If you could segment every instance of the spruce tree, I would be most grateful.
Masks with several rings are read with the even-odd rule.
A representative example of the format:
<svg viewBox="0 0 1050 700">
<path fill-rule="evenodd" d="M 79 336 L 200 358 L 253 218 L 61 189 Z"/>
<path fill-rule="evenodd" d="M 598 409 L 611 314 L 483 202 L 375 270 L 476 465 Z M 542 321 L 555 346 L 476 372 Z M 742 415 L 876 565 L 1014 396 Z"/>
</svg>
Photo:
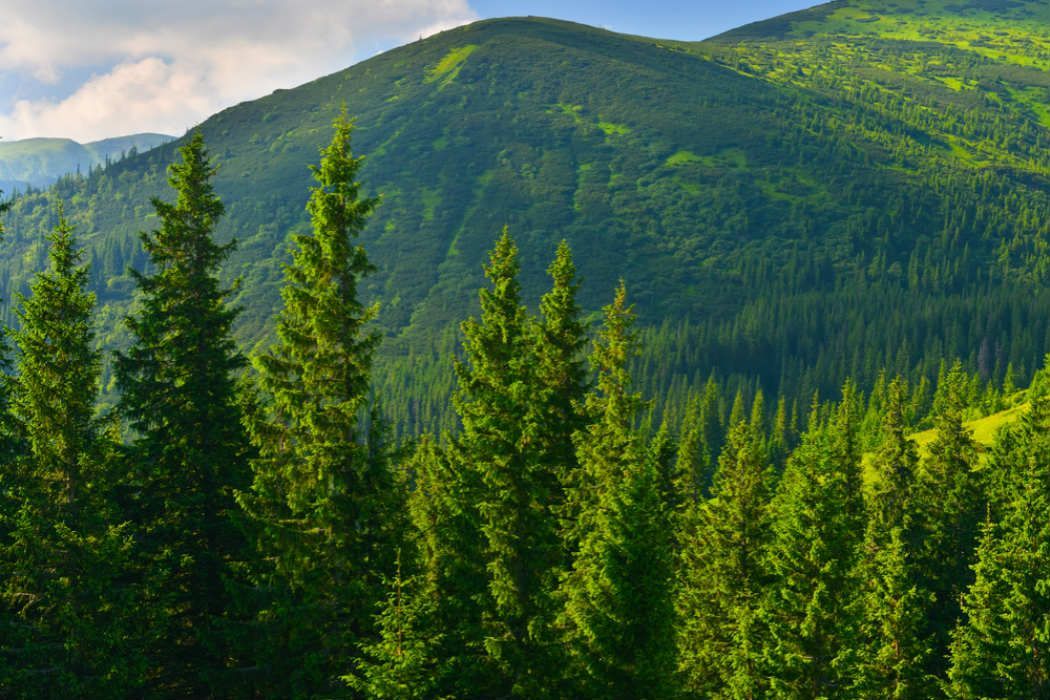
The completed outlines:
<svg viewBox="0 0 1050 700">
<path fill-rule="evenodd" d="M 696 398 L 687 414 L 675 466 L 676 491 L 680 497 L 695 504 L 709 495 L 715 468 L 723 436 L 719 408 L 722 396 L 720 387 L 713 377 L 707 380 L 701 395 Z"/>
<path fill-rule="evenodd" d="M 180 150 L 181 161 L 169 167 L 169 182 L 178 196 L 174 203 L 153 199 L 160 227 L 140 237 L 151 264 L 150 273 L 133 272 L 139 290 L 137 311 L 126 320 L 132 338 L 128 350 L 117 355 L 115 371 L 120 396 L 118 407 L 131 429 L 128 515 L 133 519 L 141 576 L 140 591 L 144 599 L 139 621 L 145 631 L 150 694 L 201 696 L 231 694 L 243 675 L 231 673 L 231 667 L 245 662 L 233 639 L 242 637 L 233 624 L 235 572 L 249 556 L 233 491 L 248 487 L 247 441 L 235 392 L 235 374 L 244 364 L 229 331 L 237 312 L 227 305 L 228 291 L 221 286 L 216 273 L 234 245 L 215 243 L 212 232 L 224 209 L 210 182 L 215 170 L 209 160 L 201 133 L 195 132 Z"/>
<path fill-rule="evenodd" d="M 863 611 L 859 627 L 860 641 L 855 651 L 860 655 L 853 668 L 853 692 L 861 698 L 907 698 L 916 700 L 938 696 L 934 679 L 926 670 L 932 646 L 927 634 L 925 620 L 933 597 L 917 583 L 912 545 L 904 529 L 896 526 L 884 534 L 873 535 L 870 524 L 862 551 L 863 558 L 860 602 Z M 879 544 L 874 548 L 871 543 L 877 540 Z"/>
<path fill-rule="evenodd" d="M 711 377 L 705 384 L 703 392 L 689 402 L 683 422 L 674 468 L 675 500 L 678 509 L 688 511 L 708 495 L 719 448 L 719 428 L 718 405 L 721 390 Z"/>
<path fill-rule="evenodd" d="M 672 477 L 672 495 L 669 505 L 676 518 L 680 517 L 682 512 L 696 507 L 701 498 L 701 484 L 704 467 L 709 458 L 705 449 L 703 429 L 701 421 L 701 399 L 697 397 L 689 401 L 683 422 L 681 437 L 678 441 Z"/>
<path fill-rule="evenodd" d="M 661 497 L 659 472 L 634 427 L 641 399 L 631 391 L 628 364 L 636 352 L 632 309 L 627 305 L 625 288 L 621 282 L 613 304 L 605 308 L 605 324 L 596 343 L 592 363 L 598 375 L 596 389 L 586 400 L 591 423 L 576 439 L 582 479 L 575 489 L 589 492 L 589 497 L 574 499 L 581 504 L 579 548 L 558 592 L 564 607 L 558 621 L 568 658 L 568 683 L 561 697 L 597 698 L 620 697 L 670 698 L 674 687 L 673 605 L 670 590 L 673 558 L 669 520 Z"/>
<path fill-rule="evenodd" d="M 463 428 L 451 446 L 450 457 L 459 469 L 475 471 L 477 491 L 473 492 L 484 544 L 484 561 L 488 590 L 484 606 L 485 646 L 500 693 L 533 697 L 545 692 L 549 672 L 541 627 L 548 609 L 549 577 L 562 558 L 555 520 L 550 515 L 560 466 L 547 453 L 558 444 L 544 436 L 547 408 L 538 410 L 533 403 L 546 398 L 538 380 L 533 323 L 521 302 L 518 275 L 517 247 L 505 228 L 492 251 L 485 272 L 492 286 L 480 292 L 481 316 L 462 323 L 465 359 L 455 365 L 459 384 L 453 400 Z"/>
<path fill-rule="evenodd" d="M 382 580 L 394 572 L 394 486 L 383 442 L 369 432 L 369 385 L 372 360 L 380 336 L 367 328 L 378 310 L 359 301 L 359 281 L 373 269 L 362 246 L 355 242 L 378 200 L 361 196 L 357 176 L 363 159 L 351 153 L 352 124 L 344 114 L 335 121 L 333 139 L 322 151 L 307 209 L 312 221 L 312 233 L 295 235 L 292 262 L 286 268 L 275 345 L 255 359 L 262 406 L 249 428 L 258 456 L 252 461 L 253 485 L 240 499 L 259 526 L 261 555 L 273 565 L 272 576 L 264 576 L 275 598 L 269 615 L 277 635 L 268 662 L 271 679 L 291 695 L 330 693 L 343 686 L 337 678 L 351 669 L 359 645 L 372 635 L 374 611 L 383 597 Z"/>
<path fill-rule="evenodd" d="M 714 477 L 710 499 L 700 507 L 692 541 L 684 543 L 678 577 L 677 607 L 678 617 L 678 665 L 684 688 L 691 697 L 760 698 L 766 691 L 766 681 L 761 662 L 763 635 L 759 611 L 772 579 L 765 560 L 772 535 L 770 505 L 773 476 L 760 438 L 748 423 L 741 421 L 731 428 Z"/>
<path fill-rule="evenodd" d="M 17 515 L 21 502 L 20 490 L 23 483 L 18 474 L 18 457 L 26 451 L 20 438 L 20 431 L 10 409 L 10 399 L 12 391 L 10 352 L 7 326 L 0 326 L 0 581 L 10 581 L 19 565 L 16 551 L 11 547 L 10 538 L 17 525 Z M 14 650 L 25 644 L 25 626 L 18 614 L 18 605 L 13 603 L 7 595 L 8 586 L 0 586 L 4 595 L 0 611 L 0 687 L 9 686 L 19 667 L 14 660 Z M 0 217 L 9 209 L 11 203 L 0 201 Z M 0 238 L 4 232 L 3 222 L 0 218 Z"/>
<path fill-rule="evenodd" d="M 938 386 L 934 402 L 934 422 L 937 433 L 922 464 L 920 484 L 920 513 L 923 539 L 920 563 L 925 586 L 934 597 L 927 621 L 934 647 L 929 671 L 942 678 L 947 670 L 950 635 L 960 618 L 960 604 L 963 594 L 973 581 L 972 567 L 981 524 L 987 512 L 980 472 L 975 470 L 978 464 L 977 448 L 970 431 L 962 423 L 967 378 L 961 364 L 956 362 Z"/>
<path fill-rule="evenodd" d="M 578 475 L 573 436 L 586 425 L 586 417 L 583 404 L 587 388 L 587 373 L 583 352 L 586 342 L 586 329 L 576 297 L 578 289 L 575 266 L 568 243 L 563 240 L 559 245 L 554 259 L 547 271 L 552 281 L 551 289 L 540 300 L 541 323 L 537 324 L 536 348 L 537 391 L 532 401 L 533 412 L 537 413 L 539 452 L 548 464 L 546 484 L 540 483 L 549 492 L 543 496 L 560 522 L 559 531 L 566 532 L 579 517 L 566 503 L 564 493 L 575 485 Z M 572 545 L 566 547 L 566 555 Z"/>
<path fill-rule="evenodd" d="M 50 235 L 49 269 L 38 274 L 30 286 L 30 296 L 21 298 L 20 328 L 14 335 L 19 353 L 14 399 L 15 412 L 24 428 L 34 473 L 41 482 L 45 499 L 75 516 L 86 500 L 83 491 L 94 478 L 99 454 L 95 409 L 101 363 L 99 352 L 95 349 L 92 325 L 95 297 L 85 289 L 89 272 L 81 265 L 82 253 L 76 249 L 72 228 L 60 212 L 58 225 Z"/>
<path fill-rule="evenodd" d="M 387 598 L 378 619 L 380 637 L 365 647 L 365 653 L 349 683 L 369 698 L 429 699 L 461 697 L 487 697 L 498 691 L 485 648 L 482 609 L 488 587 L 483 566 L 484 545 L 477 511 L 471 507 L 471 498 L 477 491 L 476 472 L 460 469 L 429 436 L 423 436 L 407 468 L 414 487 L 407 502 L 411 525 L 401 550 L 399 570 L 389 583 Z"/>
<path fill-rule="evenodd" d="M 579 355 L 585 333 L 576 301 L 575 271 L 568 246 L 563 242 L 549 270 L 554 285 L 541 301 L 541 322 L 529 320 L 518 300 L 516 249 L 505 231 L 485 268 L 493 288 L 481 291 L 482 318 L 464 323 L 468 357 L 457 368 L 461 384 L 456 399 L 465 431 L 446 452 L 424 438 L 412 463 L 411 525 L 403 562 L 410 563 L 392 583 L 380 620 L 382 639 L 370 645 L 353 683 L 370 694 L 398 691 L 408 697 L 473 697 L 511 693 L 532 696 L 549 691 L 558 646 L 548 630 L 553 612 L 549 589 L 570 548 L 560 549 L 557 532 L 575 519 L 562 493 L 576 479 L 577 459 L 570 440 L 583 421 L 582 399 L 587 379 Z M 512 570 L 527 564 L 534 569 L 516 580 L 528 586 L 527 595 L 514 595 Z M 429 640 L 412 654 L 407 639 Z M 501 487 L 510 483 L 520 498 L 508 498 Z M 520 513 L 522 502 L 535 512 Z"/>
<path fill-rule="evenodd" d="M 129 693 L 139 674 L 130 637 L 130 595 L 121 581 L 127 561 L 127 539 L 116 521 L 113 484 L 95 413 L 100 367 L 91 324 L 96 298 L 85 290 L 89 274 L 76 247 L 72 229 L 60 211 L 58 224 L 50 235 L 49 268 L 36 275 L 19 311 L 20 327 L 14 336 L 20 353 L 13 393 L 13 407 L 27 444 L 18 466 L 20 499 L 11 540 L 12 569 L 5 578 L 4 595 L 18 607 L 25 635 L 19 648 L 16 674 L 2 683 L 11 696 L 38 697 L 69 693 L 80 696 Z"/>
<path fill-rule="evenodd" d="M 908 436 L 906 383 L 898 377 L 889 384 L 884 411 L 883 438 L 871 466 L 875 475 L 866 505 L 867 521 L 857 572 L 855 616 L 859 638 L 857 644 L 843 660 L 850 665 L 855 692 L 864 698 L 929 698 L 937 686 L 927 669 L 932 649 L 925 623 L 932 597 L 921 579 L 919 563 L 921 532 L 916 512 L 915 492 L 918 461 L 916 445 Z"/>
<path fill-rule="evenodd" d="M 851 592 L 850 575 L 854 568 L 864 524 L 859 454 L 847 446 L 855 441 L 859 418 L 858 403 L 853 386 L 847 383 L 831 427 L 812 426 L 798 449 L 791 455 L 773 501 L 772 541 L 768 562 L 775 579 L 761 613 L 769 629 L 764 659 L 771 680 L 769 696 L 784 698 L 840 697 L 846 685 L 836 661 L 854 640 L 847 623 Z"/>
<path fill-rule="evenodd" d="M 952 636 L 949 696 L 962 699 L 1047 697 L 1050 692 L 1050 660 L 1045 652 L 1050 641 L 1050 504 L 1050 378 L 1045 368 L 1037 377 L 1028 393 L 1031 405 L 1020 422 L 1000 433 L 987 469 L 1005 473 L 1004 502 L 1001 518 L 985 524 L 976 555 L 975 580 L 963 599 L 962 621 Z"/>
</svg>

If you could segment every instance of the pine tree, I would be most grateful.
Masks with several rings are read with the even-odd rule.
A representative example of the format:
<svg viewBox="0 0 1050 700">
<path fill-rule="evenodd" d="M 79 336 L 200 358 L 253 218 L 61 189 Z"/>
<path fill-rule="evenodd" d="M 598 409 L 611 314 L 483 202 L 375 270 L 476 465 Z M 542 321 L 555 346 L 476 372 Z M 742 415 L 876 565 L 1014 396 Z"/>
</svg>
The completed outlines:
<svg viewBox="0 0 1050 700">
<path fill-rule="evenodd" d="M 14 335 L 19 351 L 14 408 L 25 430 L 33 469 L 41 483 L 44 498 L 75 517 L 85 501 L 84 489 L 89 486 L 97 466 L 99 448 L 94 409 L 101 363 L 91 325 L 95 302 L 94 295 L 85 290 L 89 270 L 79 264 L 83 254 L 76 249 L 72 228 L 60 212 L 58 225 L 48 237 L 50 269 L 37 275 L 30 287 L 30 297 L 21 297 L 20 328 Z"/>
<path fill-rule="evenodd" d="M 550 517 L 559 466 L 546 451 L 558 445 L 544 434 L 544 419 L 551 409 L 535 409 L 538 389 L 535 331 L 519 296 L 517 248 L 505 228 L 484 268 L 492 288 L 480 290 L 481 316 L 462 323 L 465 359 L 456 366 L 459 385 L 453 400 L 463 428 L 451 446 L 450 457 L 457 467 L 477 472 L 474 502 L 481 525 L 488 592 L 483 613 L 487 651 L 503 694 L 534 696 L 545 691 L 549 674 L 542 638 L 543 619 L 548 608 L 549 578 L 562 556 L 554 520 Z"/>
<path fill-rule="evenodd" d="M 961 597 L 973 580 L 972 568 L 980 528 L 986 513 L 986 507 L 980 473 L 974 470 L 978 463 L 977 448 L 970 431 L 962 423 L 967 378 L 961 364 L 956 362 L 938 387 L 934 402 L 934 422 L 937 433 L 922 464 L 919 514 L 924 535 L 920 560 L 925 586 L 935 598 L 927 619 L 934 646 L 930 668 L 931 673 L 943 678 L 947 670 L 950 635 L 959 620 Z"/>
<path fill-rule="evenodd" d="M 396 572 L 391 582 L 388 596 L 377 619 L 379 638 L 363 643 L 364 656 L 357 660 L 357 673 L 344 677 L 350 686 L 360 691 L 364 697 L 377 699 L 416 700 L 442 696 L 436 691 L 447 678 L 438 675 L 434 656 L 436 639 L 423 631 L 423 624 L 432 623 L 433 608 L 429 606 L 431 599 L 421 587 L 424 583 L 419 577 L 407 577 L 402 570 L 401 558 L 399 553 Z"/>
<path fill-rule="evenodd" d="M 683 422 L 681 439 L 679 439 L 674 471 L 675 493 L 687 510 L 709 494 L 714 467 L 720 446 L 720 430 L 718 412 L 720 393 L 719 385 L 711 378 L 705 384 L 703 392 L 690 402 Z"/>
<path fill-rule="evenodd" d="M 563 243 L 549 269 L 554 285 L 541 301 L 541 323 L 529 320 L 518 298 L 516 249 L 505 230 L 486 270 L 493 287 L 481 292 L 482 317 L 464 324 L 467 360 L 457 367 L 461 385 L 455 397 L 465 430 L 445 454 L 428 439 L 422 441 L 412 466 L 411 535 L 406 545 L 413 572 L 394 582 L 381 618 L 382 640 L 370 646 L 354 683 L 368 693 L 390 692 L 395 687 L 412 697 L 481 696 L 512 693 L 533 696 L 547 690 L 557 649 L 549 633 L 552 578 L 566 555 L 559 547 L 556 524 L 572 520 L 562 493 L 576 479 L 577 459 L 570 439 L 583 421 L 582 399 L 586 378 L 579 354 L 585 333 L 576 302 L 575 272 L 568 246 Z M 414 634 L 430 643 L 408 655 L 406 640 Z"/>
<path fill-rule="evenodd" d="M 429 436 L 422 437 L 408 466 L 408 475 L 414 484 L 408 503 L 411 526 L 402 548 L 399 570 L 388 587 L 388 595 L 379 617 L 380 638 L 365 646 L 365 656 L 359 662 L 350 684 L 369 698 L 425 699 L 463 697 L 487 697 L 498 691 L 484 645 L 482 605 L 488 590 L 483 567 L 483 544 L 477 512 L 471 506 L 471 496 L 477 491 L 476 472 L 459 469 Z"/>
<path fill-rule="evenodd" d="M 734 397 L 727 424 L 726 423 L 727 433 L 734 428 L 740 423 L 746 421 L 745 408 L 745 401 L 743 391 L 738 389 Z"/>
<path fill-rule="evenodd" d="M 1000 434 L 987 469 L 1005 472 L 1005 502 L 1000 520 L 986 523 L 977 551 L 974 582 L 966 594 L 962 606 L 963 620 L 954 632 L 952 641 L 949 696 L 962 699 L 1046 697 L 1050 692 L 1050 661 L 1046 652 L 1050 619 L 1050 468 L 1050 375 L 1043 369 L 1029 391 L 1030 407 L 1020 422 Z"/>
<path fill-rule="evenodd" d="M 851 591 L 850 575 L 856 564 L 863 524 L 863 507 L 860 472 L 860 454 L 846 446 L 854 442 L 860 418 L 854 388 L 847 383 L 832 426 L 828 428 L 812 427 L 799 448 L 791 455 L 773 501 L 773 541 L 770 548 L 769 569 L 776 579 L 761 613 L 769 629 L 764 656 L 771 682 L 769 696 L 785 698 L 839 697 L 846 686 L 835 660 L 854 641 L 847 623 Z"/>
<path fill-rule="evenodd" d="M 703 428 L 701 421 L 701 413 L 700 398 L 695 398 L 689 402 L 683 422 L 681 437 L 678 442 L 672 478 L 672 499 L 669 506 L 677 519 L 683 511 L 694 509 L 702 497 L 701 484 L 704 467 L 709 458 L 705 451 Z"/>
<path fill-rule="evenodd" d="M 581 504 L 579 549 L 558 593 L 564 607 L 558 621 L 569 661 L 568 684 L 562 697 L 597 698 L 620 697 L 671 698 L 674 666 L 673 609 L 670 588 L 673 562 L 669 521 L 662 501 L 658 471 L 634 427 L 641 399 L 630 390 L 629 362 L 636 352 L 632 309 L 627 305 L 625 288 L 621 282 L 613 303 L 605 309 L 605 324 L 596 343 L 592 361 L 598 376 L 596 391 L 586 399 L 591 423 L 576 439 L 582 479 L 576 490 L 589 492 L 587 499 L 577 492 L 575 501 Z"/>
<path fill-rule="evenodd" d="M 139 289 L 139 310 L 126 320 L 131 336 L 130 348 L 117 355 L 116 369 L 120 413 L 128 420 L 134 438 L 130 447 L 132 501 L 128 507 L 136 532 L 137 554 L 141 561 L 143 606 L 139 621 L 146 631 L 150 693 L 200 696 L 232 693 L 240 675 L 229 672 L 231 666 L 243 662 L 234 643 L 234 572 L 250 555 L 241 530 L 233 491 L 248 487 L 247 442 L 235 393 L 235 374 L 244 364 L 229 331 L 237 312 L 225 303 L 229 292 L 221 287 L 216 274 L 234 244 L 217 245 L 211 234 L 224 209 L 209 181 L 215 170 L 209 161 L 202 136 L 197 131 L 180 150 L 182 161 L 169 167 L 169 182 L 178 195 L 174 203 L 152 200 L 161 227 L 140 237 L 154 269 L 150 274 L 133 272 Z"/>
<path fill-rule="evenodd" d="M 10 399 L 12 392 L 10 353 L 7 327 L 0 328 L 0 581 L 11 581 L 19 565 L 17 552 L 10 545 L 11 536 L 18 525 L 17 514 L 21 505 L 21 486 L 23 482 L 18 473 L 19 458 L 26 450 L 21 438 L 19 427 L 10 409 Z M 11 602 L 7 595 L 10 585 L 0 584 L 3 600 L 0 606 L 0 687 L 10 686 L 19 666 L 12 659 L 12 651 L 25 643 L 25 626 L 18 614 L 18 605 Z M 0 217 L 10 208 L 10 203 L 0 201 Z M 0 218 L 0 238 L 4 232 L 3 222 Z"/>
<path fill-rule="evenodd" d="M 745 421 L 732 428 L 720 456 L 710 499 L 701 506 L 693 540 L 684 546 L 677 595 L 679 668 L 685 690 L 693 697 L 738 698 L 759 698 L 767 691 L 760 655 L 764 643 L 758 611 L 772 579 L 765 563 L 771 536 L 770 500 L 773 478 L 759 437 Z"/>
<path fill-rule="evenodd" d="M 864 558 L 861 605 L 864 611 L 860 626 L 860 661 L 854 668 L 854 692 L 861 698 L 908 698 L 916 700 L 937 697 L 936 684 L 925 668 L 933 648 L 926 634 L 925 620 L 932 598 L 917 582 L 910 542 L 904 529 L 895 526 L 886 534 L 872 535 L 870 526 L 862 552 Z M 877 538 L 880 545 L 875 549 L 869 544 Z"/>
<path fill-rule="evenodd" d="M 932 649 L 924 623 L 933 596 L 923 587 L 918 564 L 920 533 L 914 497 L 918 459 L 915 443 L 908 436 L 906 383 L 896 378 L 889 386 L 886 399 L 882 442 L 872 462 L 875 479 L 869 490 L 867 523 L 857 572 L 856 613 L 859 640 L 849 657 L 855 692 L 864 698 L 928 698 L 935 692 L 935 684 L 926 669 Z"/>
<path fill-rule="evenodd" d="M 769 447 L 772 462 L 778 465 L 782 464 L 788 452 L 791 439 L 786 399 L 782 396 L 778 399 L 776 411 L 774 415 Z"/>
<path fill-rule="evenodd" d="M 110 473 L 94 413 L 101 365 L 91 326 L 95 297 L 85 290 L 89 274 L 76 247 L 73 231 L 60 212 L 58 224 L 50 236 L 49 268 L 35 276 L 29 297 L 21 297 L 20 326 L 14 337 L 20 352 L 12 405 L 28 445 L 18 468 L 20 477 L 16 527 L 11 535 L 13 566 L 3 592 L 20 610 L 24 630 L 30 632 L 22 641 L 16 675 L 2 683 L 11 696 L 36 697 L 69 693 L 86 696 L 127 693 L 137 680 L 134 647 L 129 641 L 129 590 L 118 582 L 127 563 L 127 541 L 120 526 L 115 526 L 114 479 Z"/>
<path fill-rule="evenodd" d="M 566 532 L 578 518 L 565 502 L 564 493 L 575 484 L 577 477 L 577 460 L 572 436 L 585 426 L 586 418 L 583 404 L 587 388 L 587 373 L 582 353 L 586 343 L 586 330 L 576 298 L 578 287 L 571 251 L 566 241 L 562 241 L 548 270 L 553 285 L 540 301 L 541 323 L 537 326 L 536 363 L 538 392 L 532 401 L 533 410 L 537 413 L 537 439 L 541 440 L 538 450 L 549 465 L 547 472 L 553 479 L 544 484 L 547 493 L 543 496 L 560 522 L 559 531 Z"/>
<path fill-rule="evenodd" d="M 675 514 L 679 509 L 681 501 L 675 486 L 676 478 L 676 467 L 679 448 L 673 435 L 667 419 L 661 421 L 659 428 L 648 440 L 647 455 L 656 470 L 658 479 L 660 496 L 671 522 L 675 521 Z M 643 439 L 651 431 L 643 427 L 642 432 Z"/>
<path fill-rule="evenodd" d="M 363 248 L 354 242 L 378 200 L 361 196 L 357 176 L 363 159 L 351 153 L 352 123 L 343 115 L 335 121 L 332 142 L 322 150 L 308 207 L 313 232 L 296 235 L 291 265 L 286 266 L 282 308 L 277 316 L 277 343 L 255 360 L 263 408 L 249 427 L 258 455 L 252 462 L 253 486 L 239 499 L 259 525 L 261 554 L 273 565 L 273 576 L 266 578 L 276 599 L 270 613 L 277 635 L 269 661 L 271 678 L 293 696 L 332 693 L 342 685 L 337 678 L 349 670 L 359 645 L 372 634 L 372 615 L 383 597 L 382 580 L 393 574 L 394 538 L 394 486 L 383 441 L 369 434 L 369 375 L 379 336 L 367 328 L 378 308 L 364 305 L 358 298 L 359 281 L 373 269 Z"/>
</svg>

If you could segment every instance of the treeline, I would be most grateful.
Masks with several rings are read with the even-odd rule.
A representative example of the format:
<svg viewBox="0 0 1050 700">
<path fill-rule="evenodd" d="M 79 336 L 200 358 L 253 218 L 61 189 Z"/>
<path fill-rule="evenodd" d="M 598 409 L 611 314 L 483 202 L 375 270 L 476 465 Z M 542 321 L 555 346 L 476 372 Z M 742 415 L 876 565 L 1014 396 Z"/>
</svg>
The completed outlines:
<svg viewBox="0 0 1050 700">
<path fill-rule="evenodd" d="M 505 230 L 490 254 L 478 317 L 464 321 L 453 397 L 454 429 L 408 443 L 391 440 L 387 411 L 372 386 L 376 307 L 360 302 L 360 283 L 373 268 L 356 238 L 377 201 L 360 194 L 349 120 L 342 117 L 317 169 L 308 207 L 313 231 L 297 235 L 285 278 L 274 343 L 247 361 L 230 336 L 236 311 L 216 273 L 232 249 L 211 236 L 224 207 L 210 186 L 213 169 L 198 133 L 169 171 L 176 201 L 153 200 L 160 227 L 141 236 L 149 264 L 134 274 L 138 300 L 126 322 L 131 343 L 114 357 L 115 410 L 97 414 L 102 359 L 93 336 L 89 269 L 63 216 L 49 238 L 49 264 L 18 302 L 20 324 L 0 397 L 0 692 L 5 697 L 697 698 L 704 697 L 1040 697 L 1050 693 L 1050 660 L 1045 653 L 1050 515 L 1050 371 L 1036 374 L 1021 421 L 1005 429 L 986 456 L 962 424 L 969 408 L 989 394 L 985 378 L 942 365 L 936 388 L 883 376 L 867 398 L 849 381 L 837 402 L 785 395 L 768 404 L 757 384 L 731 392 L 716 378 L 693 385 L 676 417 L 661 418 L 634 388 L 639 339 L 625 285 L 619 285 L 593 339 L 577 301 L 578 283 L 569 245 L 559 247 L 536 315 L 522 301 L 517 246 Z M 907 435 L 923 419 L 935 425 L 937 437 L 921 452 Z M 1013 398 L 1009 386 L 991 391 L 1000 402 Z"/>
<path fill-rule="evenodd" d="M 583 64 L 545 40 L 523 54 L 524 43 L 492 42 L 493 59 L 465 66 L 464 79 L 435 102 L 408 103 L 416 88 L 352 99 L 380 125 L 358 133 L 374 151 L 367 180 L 385 199 L 364 236 L 371 253 L 385 265 L 364 284 L 363 298 L 383 300 L 379 325 L 388 335 L 377 355 L 374 383 L 386 400 L 395 436 L 410 435 L 456 424 L 449 408 L 458 317 L 475 311 L 467 291 L 480 285 L 481 251 L 501 224 L 508 221 L 522 250 L 522 286 L 533 307 L 543 290 L 552 229 L 569 239 L 586 280 L 580 305 L 595 313 L 620 274 L 626 274 L 644 328 L 642 355 L 632 370 L 645 395 L 660 398 L 716 373 L 728 396 L 760 386 L 767 395 L 836 396 L 847 376 L 868 390 L 881 371 L 934 382 L 942 358 L 956 358 L 997 386 L 1011 365 L 1017 382 L 1029 383 L 1046 348 L 1046 241 L 1050 235 L 1045 148 L 1030 138 L 1041 127 L 1031 107 L 1044 74 L 924 42 L 840 41 L 818 35 L 804 40 L 693 47 L 737 69 L 741 57 L 758 79 L 739 80 L 679 52 L 651 59 L 668 69 L 655 94 L 623 87 L 654 85 L 653 74 L 621 62 L 588 61 L 586 73 L 566 73 L 561 66 Z M 270 343 L 287 233 L 309 227 L 303 212 L 306 173 L 300 153 L 316 151 L 327 115 L 350 77 L 305 93 L 289 93 L 221 115 L 203 127 L 224 166 L 215 184 L 230 206 L 217 231 L 220 241 L 236 234 L 240 246 L 224 267 L 224 281 L 244 278 L 233 299 L 246 310 L 235 322 L 235 336 L 246 350 Z M 123 347 L 128 339 L 121 326 L 134 285 L 125 269 L 147 263 L 135 234 L 161 188 L 174 145 L 56 185 L 92 265 L 92 287 L 109 322 L 100 325 L 105 347 Z M 0 296 L 14 298 L 43 264 L 47 252 L 37 232 L 52 225 L 53 208 L 44 195 L 15 202 L 8 239 L 0 245 Z M 953 77 L 1015 94 L 1003 102 L 983 87 L 953 90 L 940 80 Z M 404 67 L 367 78 L 366 92 L 400 81 Z M 634 129 L 610 139 L 598 126 L 598 114 Z M 493 116 L 462 131 L 467 103 L 471 113 Z M 468 85 L 487 87 L 466 101 L 452 95 Z M 449 38 L 424 64 L 438 62 L 456 42 Z M 709 121 L 724 124 L 718 131 L 694 128 Z M 626 49 L 617 39 L 600 56 Z"/>
</svg>

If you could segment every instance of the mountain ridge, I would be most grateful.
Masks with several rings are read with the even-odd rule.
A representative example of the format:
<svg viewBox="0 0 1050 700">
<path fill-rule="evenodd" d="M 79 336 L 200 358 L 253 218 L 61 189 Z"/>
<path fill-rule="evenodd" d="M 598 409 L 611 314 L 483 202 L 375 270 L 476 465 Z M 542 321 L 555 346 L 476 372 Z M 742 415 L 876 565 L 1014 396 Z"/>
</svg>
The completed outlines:
<svg viewBox="0 0 1050 700">
<path fill-rule="evenodd" d="M 877 366 L 897 366 L 902 373 L 932 375 L 940 358 L 959 356 L 999 377 L 1011 361 L 1020 375 L 1036 368 L 1047 324 L 1036 313 L 1050 265 L 1040 253 L 1050 232 L 1050 159 L 1041 145 L 1047 130 L 1033 105 L 1043 78 L 949 44 L 884 39 L 876 33 L 852 45 L 855 17 L 842 26 L 837 13 L 871 4 L 854 0 L 823 7 L 828 30 L 801 38 L 745 40 L 731 32 L 703 42 L 679 42 L 624 35 L 557 20 L 526 18 L 487 20 L 417 41 L 306 84 L 223 110 L 200 125 L 220 168 L 215 185 L 228 204 L 220 235 L 240 242 L 225 274 L 241 280 L 235 300 L 245 308 L 237 333 L 248 349 L 266 344 L 290 234 L 304 228 L 309 169 L 343 103 L 358 118 L 354 150 L 365 155 L 364 189 L 384 197 L 362 240 L 379 269 L 363 291 L 383 303 L 381 317 L 391 393 L 414 391 L 394 375 L 426 375 L 454 349 L 455 324 L 474 308 L 485 253 L 505 223 L 520 243 L 525 297 L 534 304 L 545 284 L 544 269 L 561 237 L 571 241 L 585 282 L 581 299 L 590 312 L 606 301 L 618 278 L 625 277 L 640 311 L 667 360 L 646 359 L 648 388 L 693 382 L 716 370 L 778 391 L 829 391 L 848 374 L 870 382 Z M 107 342 L 116 343 L 131 287 L 123 268 L 143 262 L 135 232 L 149 225 L 149 197 L 166 195 L 163 172 L 178 141 L 59 187 L 94 261 Z M 51 219 L 42 198 L 26 197 L 16 202 L 0 268 L 0 287 L 8 299 L 42 260 L 38 233 Z M 900 308 L 902 319 L 886 317 L 886 304 Z"/>
<path fill-rule="evenodd" d="M 104 165 L 109 161 L 152 148 L 175 139 L 175 137 L 156 133 L 140 133 L 125 136 L 102 139 L 83 144 L 68 138 L 32 138 L 9 141 L 0 141 L 0 190 L 9 194 L 31 188 L 41 188 L 49 186 L 62 176 L 89 171 L 93 168 Z"/>
</svg>

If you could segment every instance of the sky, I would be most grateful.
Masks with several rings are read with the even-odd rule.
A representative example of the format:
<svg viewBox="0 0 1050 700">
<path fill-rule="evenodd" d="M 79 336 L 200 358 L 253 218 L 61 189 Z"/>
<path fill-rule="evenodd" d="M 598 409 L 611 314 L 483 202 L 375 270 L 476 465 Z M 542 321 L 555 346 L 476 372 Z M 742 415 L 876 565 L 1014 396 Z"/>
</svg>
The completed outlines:
<svg viewBox="0 0 1050 700">
<path fill-rule="evenodd" d="M 83 142 L 140 132 L 180 134 L 221 109 L 326 75 L 402 43 L 483 18 L 529 15 L 557 17 L 627 33 L 695 41 L 740 25 L 813 5 L 817 0 L 646 0 L 308 0 L 102 0 L 0 0 L 0 137 L 11 140 L 45 136 L 71 138 Z"/>
</svg>

